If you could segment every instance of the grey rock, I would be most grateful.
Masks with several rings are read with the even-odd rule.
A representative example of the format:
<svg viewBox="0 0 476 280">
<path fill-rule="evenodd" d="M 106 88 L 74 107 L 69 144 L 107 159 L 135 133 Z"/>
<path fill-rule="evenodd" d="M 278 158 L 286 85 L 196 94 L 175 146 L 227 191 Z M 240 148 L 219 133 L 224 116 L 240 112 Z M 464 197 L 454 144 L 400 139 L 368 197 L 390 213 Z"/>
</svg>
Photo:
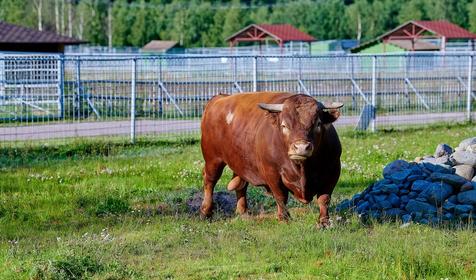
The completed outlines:
<svg viewBox="0 0 476 280">
<path fill-rule="evenodd" d="M 380 189 L 372 189 L 374 190 L 370 191 L 370 194 L 375 196 L 376 195 L 382 194 L 384 192 Z"/>
<path fill-rule="evenodd" d="M 370 205 L 369 202 L 365 201 L 361 204 L 361 205 L 357 207 L 357 212 L 360 214 L 365 213 L 368 209 Z"/>
<path fill-rule="evenodd" d="M 457 197 L 456 195 L 451 195 L 453 196 L 450 196 L 447 200 L 452 203 L 455 204 L 459 203 L 458 202 Z"/>
<path fill-rule="evenodd" d="M 425 219 L 422 219 L 418 222 L 421 224 L 429 224 L 429 220 L 424 218 Z"/>
<path fill-rule="evenodd" d="M 404 182 L 407 178 L 407 177 L 411 175 L 412 171 L 409 169 L 405 169 L 407 170 L 401 170 L 403 171 L 396 172 L 390 175 L 389 178 L 390 179 L 394 182 L 398 184 Z"/>
<path fill-rule="evenodd" d="M 473 145 L 469 145 L 465 150 L 465 151 L 473 153 L 476 153 L 476 144 L 471 144 Z"/>
<path fill-rule="evenodd" d="M 465 151 L 466 150 L 468 146 L 475 144 L 476 144 L 476 137 L 470 137 L 472 138 L 463 139 L 465 140 L 461 141 L 458 147 L 461 151 Z"/>
<path fill-rule="evenodd" d="M 425 202 L 426 204 L 427 201 L 426 197 L 422 196 L 418 196 L 418 197 L 414 199 L 418 201 Z"/>
<path fill-rule="evenodd" d="M 403 223 L 408 223 L 412 221 L 412 216 L 408 214 L 406 214 L 401 217 Z"/>
<path fill-rule="evenodd" d="M 452 147 L 447 144 L 439 144 L 436 149 L 434 155 L 435 158 L 438 158 L 446 155 L 447 156 L 451 155 L 454 152 Z"/>
<path fill-rule="evenodd" d="M 462 165 L 458 165 L 454 167 L 455 171 L 455 174 L 460 176 L 464 178 L 469 181 L 473 178 L 474 174 L 474 171 L 473 166 L 472 166 L 464 164 Z"/>
<path fill-rule="evenodd" d="M 422 162 L 429 163 L 435 163 L 436 160 L 437 159 L 432 156 L 426 156 L 428 157 L 424 157 L 423 160 L 420 161 L 420 163 L 424 163 Z"/>
<path fill-rule="evenodd" d="M 469 165 L 475 167 L 476 165 L 476 153 L 466 152 L 468 151 L 460 151 L 453 153 L 451 156 L 451 158 L 455 161 L 456 165 L 460 165 L 464 164 Z"/>
<path fill-rule="evenodd" d="M 412 162 L 411 164 L 410 162 L 410 168 L 408 169 L 412 170 L 412 175 L 422 175 L 423 173 L 423 171 L 420 164 Z"/>
<path fill-rule="evenodd" d="M 410 191 L 407 189 L 403 188 L 399 190 L 399 192 L 401 195 L 405 195 L 409 193 Z"/>
<path fill-rule="evenodd" d="M 396 160 L 385 166 L 385 168 L 383 170 L 383 174 L 384 178 L 388 178 L 394 173 L 402 171 L 409 168 L 410 166 L 411 165 L 407 162 L 403 160 Z"/>
<path fill-rule="evenodd" d="M 441 173 L 450 174 L 454 174 L 455 170 L 451 168 L 451 166 L 443 164 L 433 163 L 422 162 L 421 164 L 424 168 L 428 170 L 432 173 L 436 172 Z"/>
<path fill-rule="evenodd" d="M 451 213 L 445 213 L 443 216 L 443 220 L 445 220 L 449 221 L 454 219 L 454 215 Z"/>
<path fill-rule="evenodd" d="M 413 214 L 415 222 L 416 221 L 418 221 L 422 219 L 423 217 L 423 213 L 421 212 L 414 212 Z"/>
<path fill-rule="evenodd" d="M 380 211 L 371 211 L 370 213 L 370 217 L 376 220 L 379 220 L 381 215 Z"/>
<path fill-rule="evenodd" d="M 475 189 L 475 186 L 473 185 L 476 185 L 471 182 L 467 182 L 461 186 L 460 191 L 460 192 L 467 191 Z"/>
<path fill-rule="evenodd" d="M 387 200 L 383 200 L 383 201 L 378 202 L 378 206 L 379 205 L 381 209 L 388 209 L 392 208 L 392 204 Z"/>
<path fill-rule="evenodd" d="M 412 199 L 407 204 L 405 208 L 406 211 L 411 212 L 415 212 L 426 213 L 435 214 L 437 211 L 436 207 L 427 203 L 419 201 Z"/>
<path fill-rule="evenodd" d="M 458 175 L 451 174 L 447 174 L 435 172 L 436 173 L 431 174 L 430 178 L 432 181 L 439 182 L 444 182 L 451 185 L 455 187 L 459 187 L 468 181 L 462 177 Z"/>
<path fill-rule="evenodd" d="M 388 184 L 390 185 L 385 185 L 381 188 L 382 192 L 389 193 L 398 193 L 399 189 L 397 185 L 393 184 Z"/>
<path fill-rule="evenodd" d="M 351 200 L 354 204 L 357 200 L 358 201 L 362 198 L 362 194 L 359 193 L 355 194 L 352 198 Z"/>
<path fill-rule="evenodd" d="M 454 164 L 452 163 L 454 162 L 450 161 L 450 157 L 449 155 L 445 155 L 440 157 L 439 157 L 434 160 L 434 163 L 437 164 L 441 164 L 451 166 Z"/>
<path fill-rule="evenodd" d="M 398 208 L 391 208 L 384 211 L 384 212 L 386 216 L 395 217 L 400 216 L 402 212 L 402 210 Z"/>
<path fill-rule="evenodd" d="M 387 199 L 387 195 L 375 195 L 374 198 L 375 201 L 378 202 L 382 201 Z"/>
<path fill-rule="evenodd" d="M 469 191 L 461 192 L 457 195 L 457 199 L 459 203 L 464 204 L 471 204 L 475 205 L 476 203 L 476 190 L 471 190 Z"/>
<path fill-rule="evenodd" d="M 407 188 L 405 189 L 409 189 L 412 184 L 412 182 L 410 182 L 406 180 L 406 181 L 401 184 L 399 184 L 399 188 L 402 189 Z"/>
<path fill-rule="evenodd" d="M 407 181 L 412 182 L 418 180 L 423 180 L 427 177 L 426 176 L 420 175 L 410 175 L 407 179 Z"/>
<path fill-rule="evenodd" d="M 414 181 L 411 188 L 412 192 L 421 192 L 428 188 L 431 183 L 432 182 L 430 182 L 423 180 L 416 180 L 418 181 Z"/>
<path fill-rule="evenodd" d="M 429 187 L 422 192 L 421 192 L 419 197 L 425 197 L 427 201 L 433 204 L 434 205 L 441 205 L 448 197 L 452 195 L 453 191 L 453 189 L 450 185 L 443 183 L 432 183 Z"/>
<path fill-rule="evenodd" d="M 469 218 L 470 214 L 468 213 L 463 213 L 458 215 L 460 219 L 461 218 L 463 220 L 465 220 Z"/>
<path fill-rule="evenodd" d="M 447 201 L 443 204 L 442 208 L 445 210 L 450 212 L 454 210 L 454 207 L 457 206 L 453 203 L 449 201 Z"/>
<path fill-rule="evenodd" d="M 375 204 L 376 202 L 374 196 L 371 195 L 371 197 L 370 195 L 367 201 L 371 204 Z"/>
<path fill-rule="evenodd" d="M 474 208 L 472 205 L 459 204 L 461 205 L 457 205 L 454 207 L 454 211 L 455 215 L 460 215 L 462 214 L 471 212 Z"/>
<path fill-rule="evenodd" d="M 399 207 L 401 201 L 399 197 L 393 193 L 389 195 L 389 201 L 393 207 Z"/>
</svg>

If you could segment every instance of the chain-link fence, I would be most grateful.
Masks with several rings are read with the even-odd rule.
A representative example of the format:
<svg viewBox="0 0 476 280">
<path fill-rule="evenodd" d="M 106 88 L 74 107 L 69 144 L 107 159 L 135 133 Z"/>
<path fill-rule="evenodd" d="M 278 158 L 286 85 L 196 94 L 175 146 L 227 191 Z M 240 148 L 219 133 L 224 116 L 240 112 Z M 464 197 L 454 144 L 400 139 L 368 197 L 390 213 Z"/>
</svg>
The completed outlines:
<svg viewBox="0 0 476 280">
<path fill-rule="evenodd" d="M 339 101 L 345 104 L 336 126 L 351 126 L 357 129 L 366 130 L 441 122 L 464 121 L 476 117 L 476 97 L 473 90 L 474 62 L 472 53 L 420 53 L 416 54 L 388 55 L 289 56 L 145 56 L 133 57 L 34 55 L 20 55 L 0 54 L 0 143 L 32 140 L 39 141 L 47 139 L 102 136 L 130 137 L 132 142 L 137 135 L 151 134 L 164 135 L 184 135 L 198 132 L 200 119 L 205 103 L 215 94 L 263 91 L 286 91 L 311 95 L 320 101 Z"/>
</svg>

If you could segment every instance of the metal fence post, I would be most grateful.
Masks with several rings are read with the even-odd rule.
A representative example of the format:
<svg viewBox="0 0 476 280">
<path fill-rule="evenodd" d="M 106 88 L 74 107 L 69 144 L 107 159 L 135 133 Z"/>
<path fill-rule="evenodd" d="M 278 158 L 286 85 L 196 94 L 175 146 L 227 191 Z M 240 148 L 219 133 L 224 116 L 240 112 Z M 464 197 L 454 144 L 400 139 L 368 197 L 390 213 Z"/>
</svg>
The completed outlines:
<svg viewBox="0 0 476 280">
<path fill-rule="evenodd" d="M 80 67 L 81 61 L 78 55 L 76 63 L 76 97 L 73 98 L 73 116 L 76 115 L 74 111 L 75 110 L 77 110 L 77 116 L 78 120 L 80 119 L 81 115 L 81 76 L 80 72 L 81 66 Z"/>
<path fill-rule="evenodd" d="M 136 127 L 135 120 L 135 111 L 136 91 L 136 75 L 137 77 L 136 68 L 137 60 L 135 57 L 132 61 L 132 67 L 131 72 L 132 70 L 131 83 L 131 96 L 130 119 L 131 121 L 130 126 L 131 124 L 130 131 L 130 139 L 132 144 L 136 143 L 135 142 L 135 138 L 136 130 L 135 132 Z"/>
<path fill-rule="evenodd" d="M 159 56 L 158 61 L 159 59 L 159 65 L 158 82 L 159 86 L 157 87 L 158 92 L 157 96 L 159 109 L 158 107 L 158 116 L 161 117 L 163 116 L 163 96 L 162 89 L 160 86 L 162 84 L 163 80 L 162 61 L 163 61 L 162 56 Z"/>
<path fill-rule="evenodd" d="M 258 58 L 259 57 L 255 56 L 253 58 L 253 88 L 252 88 L 254 93 L 255 92 L 257 91 L 257 62 Z"/>
<path fill-rule="evenodd" d="M 58 59 L 58 83 L 59 103 L 59 117 L 60 119 L 64 119 L 65 112 L 64 101 L 64 73 L 65 75 L 64 66 L 64 57 L 62 54 Z"/>
<path fill-rule="evenodd" d="M 372 109 L 371 118 L 372 116 L 371 123 L 371 131 L 374 132 L 376 131 L 376 56 L 372 56 L 372 90 L 371 103 Z"/>
<path fill-rule="evenodd" d="M 467 118 L 468 122 L 471 122 L 472 121 L 471 112 L 471 108 L 472 88 L 472 80 L 473 60 L 473 56 L 471 53 L 469 56 L 468 65 L 469 63 L 468 69 L 467 88 L 467 105 L 466 103 Z"/>
</svg>

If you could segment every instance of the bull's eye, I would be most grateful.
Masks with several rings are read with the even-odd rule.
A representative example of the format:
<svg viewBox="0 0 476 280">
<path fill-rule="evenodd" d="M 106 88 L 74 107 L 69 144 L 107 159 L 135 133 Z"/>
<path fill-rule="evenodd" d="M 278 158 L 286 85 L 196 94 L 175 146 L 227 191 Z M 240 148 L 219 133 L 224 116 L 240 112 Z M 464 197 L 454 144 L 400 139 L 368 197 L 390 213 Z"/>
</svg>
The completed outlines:
<svg viewBox="0 0 476 280">
<path fill-rule="evenodd" d="M 284 121 L 281 123 L 281 127 L 284 134 L 288 135 L 289 133 L 289 129 L 286 123 Z"/>
<path fill-rule="evenodd" d="M 321 121 L 318 119 L 315 124 L 314 129 L 315 132 L 318 133 L 320 132 L 321 128 Z"/>
</svg>

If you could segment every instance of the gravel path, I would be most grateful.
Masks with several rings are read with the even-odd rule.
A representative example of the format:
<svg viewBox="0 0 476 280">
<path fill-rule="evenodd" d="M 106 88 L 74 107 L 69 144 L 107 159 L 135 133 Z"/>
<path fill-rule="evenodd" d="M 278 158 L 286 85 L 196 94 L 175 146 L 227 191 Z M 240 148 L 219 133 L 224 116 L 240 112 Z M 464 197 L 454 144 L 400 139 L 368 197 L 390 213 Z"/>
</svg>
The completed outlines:
<svg viewBox="0 0 476 280">
<path fill-rule="evenodd" d="M 76 122 L 67 123 L 35 124 L 24 126 L 0 127 L 0 141 L 16 141 L 79 137 L 108 136 L 126 135 L 130 134 L 130 128 L 131 124 L 129 120 L 123 121 Z M 153 134 L 182 133 L 198 131 L 200 126 L 200 120 L 138 120 L 136 123 L 136 134 Z M 421 124 L 448 121 L 464 121 L 466 118 L 466 113 L 457 112 L 459 113 L 437 113 L 404 115 L 378 116 L 376 126 Z M 343 116 L 334 124 L 337 126 L 350 126 L 355 127 L 359 120 L 359 116 L 353 116 L 347 117 Z M 476 119 L 476 113 L 473 113 L 473 119 Z"/>
</svg>

